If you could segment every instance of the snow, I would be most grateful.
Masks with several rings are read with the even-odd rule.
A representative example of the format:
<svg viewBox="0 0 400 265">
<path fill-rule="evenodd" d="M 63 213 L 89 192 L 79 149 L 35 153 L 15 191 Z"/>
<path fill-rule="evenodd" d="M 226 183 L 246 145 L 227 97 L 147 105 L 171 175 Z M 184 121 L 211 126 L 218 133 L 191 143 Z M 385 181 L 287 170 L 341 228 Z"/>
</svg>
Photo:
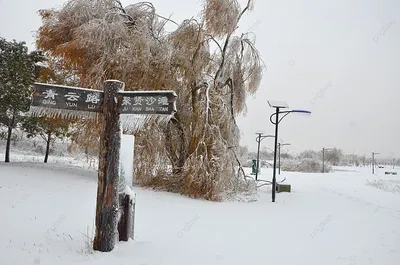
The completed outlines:
<svg viewBox="0 0 400 265">
<path fill-rule="evenodd" d="M 123 193 L 129 196 L 130 200 L 132 200 L 133 203 L 137 202 L 136 201 L 136 193 L 133 191 L 132 190 L 128 185 L 126 185 L 123 191 Z"/>
<path fill-rule="evenodd" d="M 276 100 L 272 101 L 271 100 L 269 101 L 268 102 L 271 107 L 287 108 L 289 108 L 289 107 L 286 102 L 280 101 L 274 101 Z"/>
<path fill-rule="evenodd" d="M 61 88 L 68 88 L 75 89 L 79 91 L 86 91 L 90 92 L 103 93 L 103 91 L 101 90 L 96 90 L 88 88 L 77 87 L 73 86 L 60 85 L 54 84 L 45 83 L 35 82 L 36 85 L 48 87 Z M 120 82 L 119 80 L 118 82 Z"/>
<path fill-rule="evenodd" d="M 177 95 L 175 91 L 171 90 L 149 90 L 141 91 L 136 90 L 132 91 L 119 91 L 118 93 L 122 95 L 127 94 L 125 95 L 138 94 L 157 94 L 161 93 L 165 94 L 170 93 L 175 97 L 177 97 Z"/>
<path fill-rule="evenodd" d="M 277 177 L 278 181 L 286 177 L 285 183 L 292 184 L 292 193 L 277 193 L 276 202 L 272 204 L 270 186 L 265 186 L 258 190 L 257 201 L 249 203 L 236 201 L 224 202 L 213 202 L 190 199 L 179 195 L 136 187 L 135 226 L 135 241 L 120 242 L 111 253 L 93 252 L 90 248 L 93 237 L 97 182 L 97 172 L 84 164 L 84 159 L 68 158 L 60 159 L 50 155 L 48 164 L 41 163 L 42 156 L 35 160 L 25 154 L 15 154 L 15 150 L 11 154 L 12 163 L 0 163 L 0 213 L 0 265 L 44 264 L 149 265 L 185 265 L 189 264 L 232 265 L 252 264 L 359 265 L 373 264 L 398 265 L 400 260 L 400 177 L 396 175 L 384 175 L 385 169 L 377 169 L 377 175 L 371 175 L 371 168 L 357 168 L 343 167 L 332 173 L 305 173 L 283 172 Z M 272 169 L 263 168 L 259 178 L 271 180 Z M 0 144 L 0 153 L 4 150 Z"/>
<path fill-rule="evenodd" d="M 35 65 L 45 68 L 48 68 L 49 66 L 48 62 L 36 62 Z"/>
</svg>

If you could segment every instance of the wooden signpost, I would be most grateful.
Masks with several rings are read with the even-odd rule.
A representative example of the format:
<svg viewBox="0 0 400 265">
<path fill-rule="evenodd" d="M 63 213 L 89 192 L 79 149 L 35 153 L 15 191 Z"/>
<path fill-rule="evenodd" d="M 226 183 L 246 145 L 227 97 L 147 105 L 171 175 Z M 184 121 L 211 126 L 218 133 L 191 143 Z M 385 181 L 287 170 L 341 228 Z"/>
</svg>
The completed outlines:
<svg viewBox="0 0 400 265">
<path fill-rule="evenodd" d="M 174 91 L 124 91 L 124 83 L 117 80 L 106 80 L 104 84 L 104 91 L 81 88 L 39 83 L 34 84 L 35 89 L 31 106 L 31 113 L 38 116 L 45 115 L 49 116 L 76 117 L 97 117 L 97 113 L 102 115 L 100 145 L 98 175 L 98 182 L 95 229 L 95 236 L 93 246 L 94 250 L 105 251 L 111 251 L 115 245 L 117 229 L 119 234 L 119 240 L 127 241 L 132 232 L 133 210 L 132 201 L 128 194 L 118 195 L 119 166 L 121 137 L 121 126 L 120 115 L 134 115 L 147 116 L 160 115 L 170 117 L 176 110 L 176 100 L 177 96 Z M 123 209 L 121 215 L 124 220 L 118 220 L 118 209 Z"/>
</svg>

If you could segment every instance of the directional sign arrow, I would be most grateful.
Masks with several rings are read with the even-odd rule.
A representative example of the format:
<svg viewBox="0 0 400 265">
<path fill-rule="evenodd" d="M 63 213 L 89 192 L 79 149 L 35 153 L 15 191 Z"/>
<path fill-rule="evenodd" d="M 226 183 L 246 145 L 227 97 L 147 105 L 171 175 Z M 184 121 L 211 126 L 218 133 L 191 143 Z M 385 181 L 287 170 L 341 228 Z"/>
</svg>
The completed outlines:
<svg viewBox="0 0 400 265">
<path fill-rule="evenodd" d="M 82 88 L 65 86 L 49 84 L 35 83 L 34 86 L 33 98 L 31 106 L 47 108 L 62 109 L 79 111 L 100 112 L 100 107 L 103 102 L 104 92 L 102 91 Z"/>
<path fill-rule="evenodd" d="M 162 114 L 169 115 L 176 112 L 176 100 L 177 96 L 174 91 L 124 91 L 118 93 L 121 98 L 121 103 L 120 114 L 144 114 L 148 115 L 155 114 Z"/>
</svg>

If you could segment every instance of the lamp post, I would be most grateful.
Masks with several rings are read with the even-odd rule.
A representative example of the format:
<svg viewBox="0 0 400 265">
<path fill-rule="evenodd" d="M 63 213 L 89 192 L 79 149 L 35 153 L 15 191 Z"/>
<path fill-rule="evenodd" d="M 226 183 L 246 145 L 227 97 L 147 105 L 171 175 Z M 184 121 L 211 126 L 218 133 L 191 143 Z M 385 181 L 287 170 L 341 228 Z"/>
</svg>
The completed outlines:
<svg viewBox="0 0 400 265">
<path fill-rule="evenodd" d="M 275 125 L 275 135 L 274 156 L 274 166 L 273 170 L 272 189 L 272 202 L 275 202 L 276 184 L 276 160 L 277 156 L 278 140 L 278 126 L 281 120 L 291 113 L 305 113 L 309 114 L 312 112 L 305 110 L 294 110 L 280 111 L 280 109 L 284 108 L 288 108 L 288 106 L 286 103 L 282 102 L 268 101 L 268 103 L 271 107 L 275 108 L 275 113 L 273 113 L 270 117 L 270 122 Z M 284 114 L 280 119 L 279 114 Z M 274 122 L 273 120 L 273 116 L 276 116 Z"/>
<path fill-rule="evenodd" d="M 324 165 L 325 161 L 325 151 L 333 150 L 333 148 L 323 148 L 322 151 L 322 173 L 325 173 L 325 163 Z"/>
<path fill-rule="evenodd" d="M 260 142 L 264 139 L 268 137 L 274 137 L 274 135 L 261 135 L 264 133 L 259 133 L 261 132 L 255 134 L 259 135 L 256 138 L 256 140 L 258 144 L 257 150 L 257 154 L 256 171 L 255 179 L 256 181 L 258 180 L 259 164 L 259 160 L 260 146 Z"/>
<path fill-rule="evenodd" d="M 372 174 L 376 173 L 375 172 L 374 170 L 375 166 L 375 155 L 379 154 L 381 153 L 373 152 L 372 153 Z"/>
<path fill-rule="evenodd" d="M 292 145 L 289 143 L 278 143 L 278 151 L 279 149 L 278 155 L 279 153 L 278 158 L 279 156 L 278 165 L 278 169 L 279 167 L 278 173 L 280 176 L 281 168 L 281 147 L 287 145 Z"/>
</svg>

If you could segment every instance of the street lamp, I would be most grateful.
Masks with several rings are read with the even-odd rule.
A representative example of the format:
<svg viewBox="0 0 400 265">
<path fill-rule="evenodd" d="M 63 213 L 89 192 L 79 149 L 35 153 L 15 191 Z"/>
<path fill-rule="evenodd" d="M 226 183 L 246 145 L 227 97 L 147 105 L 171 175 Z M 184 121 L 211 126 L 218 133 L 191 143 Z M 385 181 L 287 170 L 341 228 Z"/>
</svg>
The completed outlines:
<svg viewBox="0 0 400 265">
<path fill-rule="evenodd" d="M 274 156 L 274 166 L 273 170 L 272 189 L 272 202 L 275 202 L 276 182 L 276 160 L 277 156 L 278 136 L 278 126 L 281 120 L 289 114 L 292 113 L 304 113 L 309 114 L 312 112 L 305 110 L 294 110 L 280 111 L 280 109 L 284 108 L 288 108 L 287 104 L 283 102 L 272 101 L 268 101 L 268 103 L 271 107 L 275 108 L 275 113 L 273 113 L 270 117 L 270 122 L 275 125 L 275 135 Z M 279 119 L 279 114 L 285 114 L 280 118 Z M 275 114 L 275 121 L 272 119 Z"/>
<path fill-rule="evenodd" d="M 255 134 L 259 135 L 256 138 L 257 144 L 258 142 L 257 154 L 256 171 L 255 179 L 257 182 L 258 177 L 259 167 L 259 160 L 260 146 L 260 142 L 264 139 L 268 137 L 274 137 L 274 135 L 261 135 L 264 134 L 259 132 Z"/>
<path fill-rule="evenodd" d="M 278 143 L 278 151 L 279 149 L 278 155 L 279 159 L 278 166 L 279 170 L 278 173 L 280 176 L 281 168 L 281 147 L 287 145 L 285 146 L 290 145 L 292 144 L 288 143 Z"/>
<path fill-rule="evenodd" d="M 323 148 L 322 151 L 322 173 L 325 173 L 325 163 L 324 165 L 325 161 L 325 151 L 329 151 L 334 149 L 332 148 Z"/>
<path fill-rule="evenodd" d="M 381 153 L 373 152 L 372 153 L 372 174 L 376 173 L 374 172 L 375 162 L 375 155 L 379 154 Z"/>
</svg>

